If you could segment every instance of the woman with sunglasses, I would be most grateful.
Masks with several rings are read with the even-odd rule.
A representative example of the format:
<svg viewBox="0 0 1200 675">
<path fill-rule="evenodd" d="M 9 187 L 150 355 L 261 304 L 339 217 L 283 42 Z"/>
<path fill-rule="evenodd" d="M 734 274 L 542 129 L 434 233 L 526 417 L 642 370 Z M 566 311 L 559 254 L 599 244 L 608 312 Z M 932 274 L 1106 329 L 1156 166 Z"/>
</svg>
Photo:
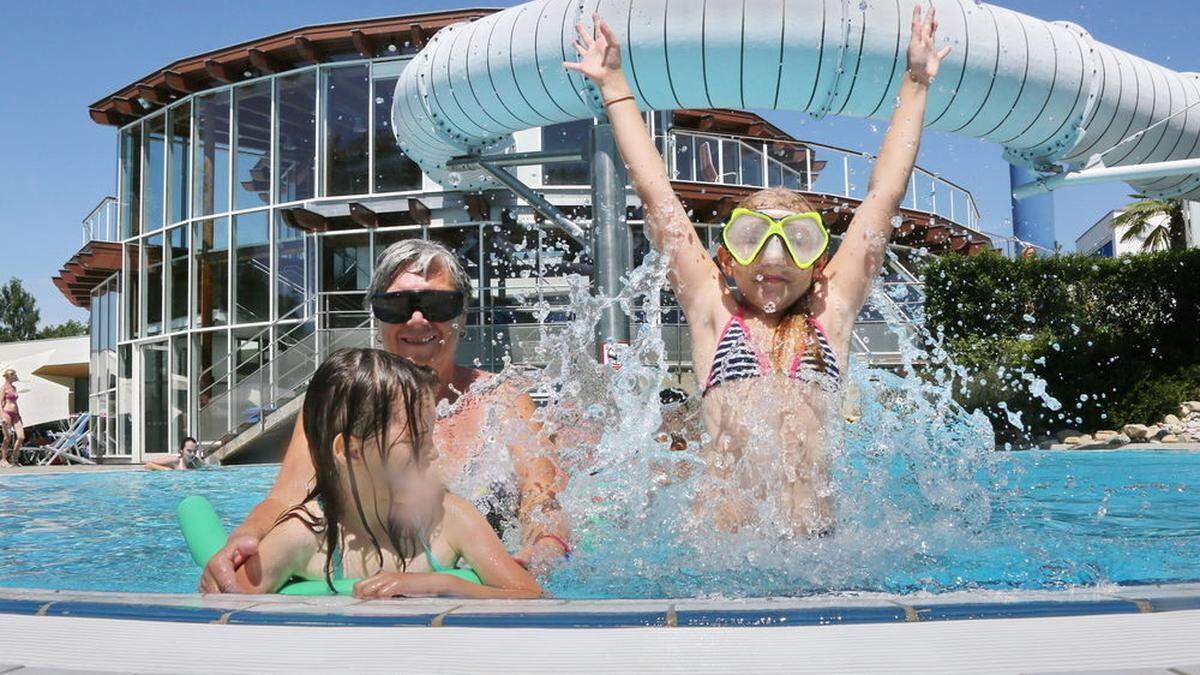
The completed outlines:
<svg viewBox="0 0 1200 675">
<path fill-rule="evenodd" d="M 368 304 L 376 320 L 379 339 L 384 350 L 434 370 L 438 379 L 438 413 L 434 434 L 438 470 L 450 491 L 474 503 L 506 540 L 512 541 L 518 533 L 520 550 L 513 558 L 537 574 L 569 553 L 567 528 L 556 498 L 562 480 L 551 448 L 540 440 L 532 415 L 535 409 L 532 398 L 514 382 L 503 382 L 488 372 L 455 364 L 456 351 L 465 323 L 466 302 L 471 289 L 470 277 L 456 256 L 438 243 L 412 238 L 390 245 L 378 258 L 368 292 Z M 257 550 L 258 542 L 288 509 L 303 502 L 315 475 L 301 420 L 297 421 L 277 479 L 266 499 L 254 508 L 242 525 L 229 536 L 226 547 L 211 559 L 201 577 L 202 592 L 236 592 L 236 569 Z"/>
<path fill-rule="evenodd" d="M 672 186 L 621 68 L 621 49 L 610 27 L 596 14 L 593 33 L 578 25 L 577 61 L 563 66 L 590 78 L 600 90 L 622 154 L 646 211 L 646 233 L 655 249 L 669 258 L 669 280 L 689 322 L 694 368 L 703 392 L 702 408 L 709 438 L 705 448 L 710 484 L 699 492 L 706 502 L 696 510 L 711 514 L 720 530 L 779 524 L 781 533 L 809 535 L 825 533 L 833 526 L 827 435 L 834 427 L 853 323 L 882 264 L 897 212 L 918 154 L 929 87 L 950 48 L 934 48 L 937 25 L 933 10 L 925 18 L 919 5 L 914 10 L 907 72 L 871 179 L 868 194 L 855 213 L 835 256 L 828 258 L 829 237 L 820 214 L 800 195 L 781 188 L 751 194 L 734 210 L 724 228 L 715 263 L 707 253 Z M 781 493 L 782 500 L 765 500 L 765 496 Z"/>
</svg>

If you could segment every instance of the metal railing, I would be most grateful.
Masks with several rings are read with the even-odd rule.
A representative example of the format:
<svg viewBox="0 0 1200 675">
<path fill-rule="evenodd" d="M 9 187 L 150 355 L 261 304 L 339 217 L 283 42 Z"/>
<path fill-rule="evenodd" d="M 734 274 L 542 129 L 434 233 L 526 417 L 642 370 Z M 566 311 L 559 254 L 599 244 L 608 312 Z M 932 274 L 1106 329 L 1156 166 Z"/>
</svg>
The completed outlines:
<svg viewBox="0 0 1200 675">
<path fill-rule="evenodd" d="M 252 353 L 247 357 L 236 344 L 227 356 L 200 373 L 197 379 L 202 385 L 197 394 L 197 435 L 206 454 L 210 454 L 232 439 L 256 426 L 266 430 L 269 416 L 305 392 L 309 379 L 329 353 L 339 348 L 369 346 L 372 342 L 370 316 L 359 305 L 355 321 L 347 320 L 350 314 L 341 301 L 343 294 L 330 293 L 311 297 L 267 328 L 248 338 L 236 338 L 239 343 L 251 346 Z"/>
<path fill-rule="evenodd" d="M 875 156 L 823 144 L 678 130 L 665 133 L 665 157 L 670 175 L 677 180 L 710 184 L 760 188 L 782 187 L 794 190 L 862 200 L 866 196 L 869 179 L 876 160 Z M 913 171 L 908 192 L 902 205 L 906 209 L 935 215 L 973 230 L 978 230 L 980 214 L 973 194 L 956 184 L 918 167 Z"/>
<path fill-rule="evenodd" d="M 120 240 L 118 230 L 118 206 L 116 197 L 109 196 L 103 198 L 82 221 L 82 243 L 86 244 L 90 241 L 99 241 L 112 242 Z"/>
<path fill-rule="evenodd" d="M 1006 236 L 984 233 L 990 238 L 995 249 L 1007 258 L 1017 258 L 1023 255 L 1034 255 L 1039 257 L 1056 255 L 1060 252 L 1033 243 L 1022 240 L 1014 236 Z"/>
</svg>

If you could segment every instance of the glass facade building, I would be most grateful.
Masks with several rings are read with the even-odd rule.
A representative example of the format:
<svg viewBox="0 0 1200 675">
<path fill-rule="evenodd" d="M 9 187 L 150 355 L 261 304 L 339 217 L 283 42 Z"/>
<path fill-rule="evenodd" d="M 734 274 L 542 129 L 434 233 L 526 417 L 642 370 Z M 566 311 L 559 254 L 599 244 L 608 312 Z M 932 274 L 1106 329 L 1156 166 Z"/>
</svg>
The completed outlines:
<svg viewBox="0 0 1200 675">
<path fill-rule="evenodd" d="M 302 387 L 320 354 L 334 346 L 370 344 L 374 327 L 362 304 L 376 255 L 393 242 L 418 236 L 442 242 L 464 260 L 475 287 L 459 361 L 490 369 L 536 361 L 533 346 L 543 325 L 567 319 L 565 276 L 593 273 L 589 256 L 573 239 L 550 227 L 508 191 L 497 189 L 476 196 L 446 189 L 429 179 L 399 148 L 389 124 L 396 81 L 415 48 L 408 44 L 379 58 L 332 57 L 315 65 L 286 68 L 178 96 L 118 128 L 116 222 L 84 235 L 120 244 L 120 270 L 90 290 L 92 440 L 98 455 L 119 461 L 139 461 L 144 454 L 171 451 L 189 434 L 210 447 L 228 441 L 247 425 L 269 415 L 286 400 L 279 393 Z M 865 186 L 869 163 L 858 153 L 800 143 L 777 134 L 765 139 L 673 125 L 670 113 L 646 115 L 669 170 L 679 181 L 754 189 L 773 185 L 851 198 Z M 517 176 L 567 213 L 587 219 L 591 194 L 586 161 L 516 168 Z M 979 216 L 969 192 L 919 171 L 913 181 L 910 207 L 972 227 Z M 587 145 L 590 121 L 516 133 L 516 151 L 583 149 Z M 664 325 L 672 365 L 684 373 L 689 369 L 684 321 L 667 297 Z M 635 197 L 629 196 L 636 265 L 648 250 Z M 700 226 L 702 241 L 715 244 L 715 227 Z"/>
</svg>

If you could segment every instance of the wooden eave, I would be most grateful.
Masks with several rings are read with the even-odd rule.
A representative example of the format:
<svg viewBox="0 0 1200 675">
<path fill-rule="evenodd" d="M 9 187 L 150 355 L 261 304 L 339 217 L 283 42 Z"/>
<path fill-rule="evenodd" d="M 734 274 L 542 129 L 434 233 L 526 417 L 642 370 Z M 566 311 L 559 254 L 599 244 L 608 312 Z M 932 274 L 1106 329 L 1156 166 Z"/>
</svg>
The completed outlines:
<svg viewBox="0 0 1200 675">
<path fill-rule="evenodd" d="M 73 305 L 84 308 L 89 308 L 92 290 L 122 269 L 122 244 L 114 242 L 91 241 L 87 243 L 66 262 L 52 281 Z"/>
<path fill-rule="evenodd" d="M 118 126 L 129 123 L 183 96 L 238 81 L 345 57 L 366 58 L 416 53 L 433 34 L 449 25 L 465 21 L 472 21 L 498 11 L 490 8 L 474 8 L 445 12 L 433 12 L 376 19 L 352 21 L 303 27 L 178 60 L 112 93 L 89 106 L 89 115 L 99 124 Z"/>
</svg>

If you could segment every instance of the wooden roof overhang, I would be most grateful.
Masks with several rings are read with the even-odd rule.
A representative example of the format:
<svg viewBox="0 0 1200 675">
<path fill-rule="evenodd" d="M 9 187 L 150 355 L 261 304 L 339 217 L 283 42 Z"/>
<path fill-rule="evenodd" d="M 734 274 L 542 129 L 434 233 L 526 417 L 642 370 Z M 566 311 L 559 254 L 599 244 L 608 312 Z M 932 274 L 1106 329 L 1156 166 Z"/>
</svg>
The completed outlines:
<svg viewBox="0 0 1200 675">
<path fill-rule="evenodd" d="M 892 238 L 893 243 L 919 248 L 924 247 L 934 254 L 955 252 L 967 255 L 975 255 L 993 248 L 992 242 L 986 235 L 961 226 L 935 214 L 901 208 L 899 212 L 902 221 Z M 756 188 L 678 181 L 672 181 L 673 187 L 696 222 L 720 223 L 725 221 L 737 203 L 757 190 Z M 861 200 L 825 194 L 800 192 L 802 196 L 817 210 L 822 213 L 826 225 L 832 235 L 844 234 Z"/>
<path fill-rule="evenodd" d="M 99 124 L 121 126 L 153 112 L 181 97 L 235 82 L 315 64 L 352 58 L 371 58 L 416 53 L 439 30 L 455 23 L 475 20 L 499 10 L 486 8 L 476 8 L 444 12 L 433 12 L 376 19 L 352 21 L 303 27 L 178 60 L 112 93 L 89 106 L 89 115 Z"/>
<path fill-rule="evenodd" d="M 113 274 L 119 272 L 122 266 L 122 244 L 114 242 L 90 241 L 77 251 L 51 280 L 54 284 L 72 304 L 82 308 L 90 308 L 91 292 Z"/>
</svg>

